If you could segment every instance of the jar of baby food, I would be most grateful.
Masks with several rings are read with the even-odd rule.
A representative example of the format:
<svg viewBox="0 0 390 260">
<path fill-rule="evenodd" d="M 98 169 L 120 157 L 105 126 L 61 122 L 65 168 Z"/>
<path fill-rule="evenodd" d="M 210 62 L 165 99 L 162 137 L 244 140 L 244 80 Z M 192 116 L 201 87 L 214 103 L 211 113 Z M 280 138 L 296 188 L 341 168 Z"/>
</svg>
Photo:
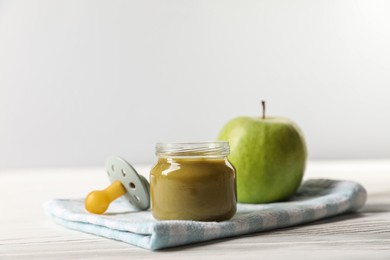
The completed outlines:
<svg viewBox="0 0 390 260">
<path fill-rule="evenodd" d="M 229 146 L 228 142 L 220 141 L 216 142 L 188 143 L 158 143 L 156 146 L 156 153 L 158 160 L 156 164 L 151 171 L 150 176 L 150 184 L 152 213 L 155 218 L 161 220 L 184 220 L 207 221 L 221 221 L 229 219 L 235 214 L 237 201 L 236 194 L 236 177 L 234 168 L 227 159 L 229 152 Z"/>
</svg>

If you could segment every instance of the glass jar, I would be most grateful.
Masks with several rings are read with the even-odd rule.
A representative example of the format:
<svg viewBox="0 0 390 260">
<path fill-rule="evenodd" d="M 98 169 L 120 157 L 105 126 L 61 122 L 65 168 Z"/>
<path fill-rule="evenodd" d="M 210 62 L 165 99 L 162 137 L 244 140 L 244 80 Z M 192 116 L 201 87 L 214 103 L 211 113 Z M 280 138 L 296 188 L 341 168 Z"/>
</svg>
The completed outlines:
<svg viewBox="0 0 390 260">
<path fill-rule="evenodd" d="M 156 146 L 156 154 L 158 157 L 158 161 L 151 171 L 150 177 L 151 204 L 153 217 L 160 220 L 183 220 L 206 221 L 221 221 L 229 219 L 235 214 L 237 201 L 236 192 L 236 177 L 234 168 L 226 158 L 230 151 L 228 142 L 220 142 L 184 143 L 158 143 Z"/>
</svg>

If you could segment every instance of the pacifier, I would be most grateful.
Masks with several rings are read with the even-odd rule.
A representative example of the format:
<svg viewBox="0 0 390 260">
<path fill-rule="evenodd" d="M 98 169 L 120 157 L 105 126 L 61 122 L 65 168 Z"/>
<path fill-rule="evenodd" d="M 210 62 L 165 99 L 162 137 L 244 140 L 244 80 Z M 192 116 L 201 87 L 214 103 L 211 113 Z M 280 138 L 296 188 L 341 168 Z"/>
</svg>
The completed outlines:
<svg viewBox="0 0 390 260">
<path fill-rule="evenodd" d="M 88 194 L 85 200 L 85 207 L 87 211 L 97 214 L 103 214 L 109 206 L 111 202 L 124 195 L 125 202 L 140 210 L 147 210 L 150 206 L 150 188 L 149 183 L 146 178 L 138 174 L 134 168 L 126 161 L 122 158 L 115 156 L 111 156 L 107 158 L 105 165 L 108 176 L 111 183 L 106 189 L 102 190 L 93 191 Z"/>
</svg>

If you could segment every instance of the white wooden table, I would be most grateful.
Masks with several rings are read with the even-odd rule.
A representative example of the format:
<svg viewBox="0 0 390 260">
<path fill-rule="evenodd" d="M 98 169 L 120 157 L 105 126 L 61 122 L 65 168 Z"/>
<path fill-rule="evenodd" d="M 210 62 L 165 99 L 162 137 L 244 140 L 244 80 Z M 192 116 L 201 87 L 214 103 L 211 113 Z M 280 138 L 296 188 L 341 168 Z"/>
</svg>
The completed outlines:
<svg viewBox="0 0 390 260">
<path fill-rule="evenodd" d="M 54 223 L 43 213 L 42 202 L 52 198 L 75 198 L 84 197 L 91 190 L 104 188 L 108 183 L 104 168 L 0 170 L 0 199 L 1 203 L 0 226 L 0 259 L 114 259 L 123 258 L 142 259 L 146 258 L 165 259 L 239 259 L 306 259 L 390 259 L 390 159 L 380 161 L 337 161 L 309 162 L 305 178 L 319 178 L 348 179 L 358 181 L 365 186 L 369 194 L 367 203 L 359 213 L 344 215 L 306 225 L 209 242 L 188 246 L 154 252 L 149 251 L 127 244 L 67 229 Z M 139 166 L 137 168 L 140 173 L 147 176 L 149 167 Z"/>
</svg>

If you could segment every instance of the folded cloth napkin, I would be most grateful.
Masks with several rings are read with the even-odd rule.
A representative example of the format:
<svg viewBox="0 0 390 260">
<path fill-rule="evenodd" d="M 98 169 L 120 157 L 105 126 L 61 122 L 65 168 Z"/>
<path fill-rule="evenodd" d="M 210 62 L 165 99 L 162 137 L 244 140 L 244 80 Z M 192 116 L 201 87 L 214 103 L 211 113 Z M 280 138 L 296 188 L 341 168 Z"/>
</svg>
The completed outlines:
<svg viewBox="0 0 390 260">
<path fill-rule="evenodd" d="M 366 191 L 360 184 L 350 181 L 341 181 L 322 179 L 312 179 L 304 182 L 298 190 L 295 196 L 288 201 L 284 202 L 264 204 L 238 204 L 237 212 L 233 218 L 227 221 L 219 222 L 173 221 L 158 221 L 153 218 L 150 211 L 136 211 L 118 200 L 111 204 L 107 213 L 100 215 L 90 214 L 84 208 L 84 200 L 56 199 L 48 201 L 44 205 L 45 211 L 58 223 L 69 228 L 124 242 L 147 249 L 154 250 L 216 239 L 269 230 L 306 223 L 356 210 L 363 206 L 366 200 Z"/>
</svg>

